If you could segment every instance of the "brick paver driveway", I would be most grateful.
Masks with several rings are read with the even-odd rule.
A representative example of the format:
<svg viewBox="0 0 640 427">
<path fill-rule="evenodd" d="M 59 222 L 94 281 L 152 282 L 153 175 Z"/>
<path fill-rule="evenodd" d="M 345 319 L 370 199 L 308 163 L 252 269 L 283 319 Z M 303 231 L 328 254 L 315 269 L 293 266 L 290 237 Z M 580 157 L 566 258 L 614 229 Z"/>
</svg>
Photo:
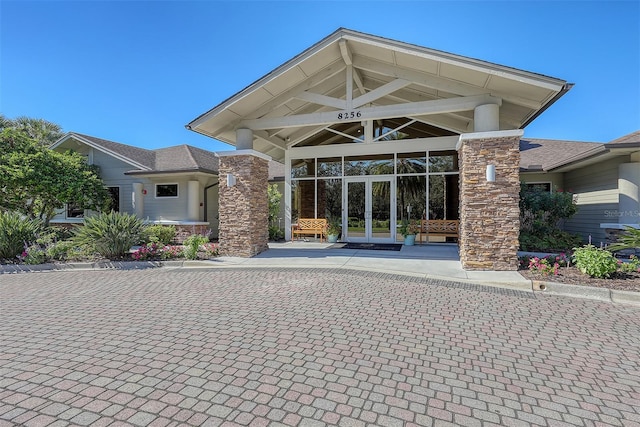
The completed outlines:
<svg viewBox="0 0 640 427">
<path fill-rule="evenodd" d="M 339 426 L 480 425 L 640 425 L 640 309 L 636 307 L 417 279 L 382 274 L 341 270 L 156 270 L 136 271 L 92 271 L 0 275 L 0 425 L 262 425 Z"/>
</svg>

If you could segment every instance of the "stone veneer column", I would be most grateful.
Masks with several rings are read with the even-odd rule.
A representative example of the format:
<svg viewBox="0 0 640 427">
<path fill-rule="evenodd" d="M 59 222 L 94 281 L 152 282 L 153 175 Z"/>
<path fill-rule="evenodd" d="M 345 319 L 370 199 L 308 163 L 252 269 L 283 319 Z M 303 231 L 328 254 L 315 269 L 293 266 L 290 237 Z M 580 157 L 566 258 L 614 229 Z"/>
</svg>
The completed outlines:
<svg viewBox="0 0 640 427">
<path fill-rule="evenodd" d="M 219 153 L 219 238 L 221 254 L 227 256 L 251 257 L 268 249 L 268 205 L 267 196 L 268 174 L 268 157 L 253 150 L 239 150 Z M 227 174 L 232 174 L 236 180 L 235 185 L 228 187 L 227 182 Z"/>
<path fill-rule="evenodd" d="M 519 142 L 523 132 L 519 130 L 482 132 L 461 135 L 458 145 L 460 168 L 460 231 L 459 248 L 462 267 L 466 270 L 492 270 L 496 271 L 517 270 L 518 265 L 517 252 L 519 245 L 519 191 L 520 187 L 519 172 L 520 155 Z M 495 182 L 488 182 L 486 178 L 486 165 L 495 165 Z"/>
</svg>

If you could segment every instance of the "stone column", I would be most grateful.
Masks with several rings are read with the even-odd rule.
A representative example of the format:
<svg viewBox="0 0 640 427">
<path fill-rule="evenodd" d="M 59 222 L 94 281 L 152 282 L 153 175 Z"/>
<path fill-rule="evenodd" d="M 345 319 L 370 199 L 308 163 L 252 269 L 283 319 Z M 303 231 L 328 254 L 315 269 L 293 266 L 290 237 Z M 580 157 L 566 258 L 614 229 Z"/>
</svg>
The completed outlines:
<svg viewBox="0 0 640 427">
<path fill-rule="evenodd" d="M 227 256 L 251 257 L 268 249 L 268 207 L 267 194 L 269 157 L 254 150 L 238 150 L 218 153 L 219 159 L 219 237 L 221 254 Z M 232 179 L 226 179 L 230 173 L 235 179 L 235 185 Z M 229 180 L 234 185 L 229 187 Z"/>
<path fill-rule="evenodd" d="M 461 135 L 458 144 L 460 167 L 460 231 L 459 248 L 462 267 L 466 270 L 492 270 L 496 271 L 517 270 L 518 265 L 517 252 L 519 245 L 519 191 L 520 187 L 519 172 L 520 155 L 519 144 L 523 131 L 519 130 L 482 132 Z M 486 176 L 487 165 L 495 165 L 495 182 L 488 182 Z"/>
</svg>

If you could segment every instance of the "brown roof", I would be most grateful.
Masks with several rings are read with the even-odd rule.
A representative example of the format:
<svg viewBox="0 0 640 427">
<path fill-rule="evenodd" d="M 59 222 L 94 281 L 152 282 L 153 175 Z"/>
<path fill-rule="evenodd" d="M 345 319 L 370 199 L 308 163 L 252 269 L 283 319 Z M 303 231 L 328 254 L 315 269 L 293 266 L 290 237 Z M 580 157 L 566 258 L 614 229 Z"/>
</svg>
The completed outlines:
<svg viewBox="0 0 640 427">
<path fill-rule="evenodd" d="M 155 162 L 154 171 L 160 172 L 198 170 L 204 172 L 217 173 L 218 169 L 218 159 L 214 153 L 202 149 L 187 145 L 179 145 L 155 150 Z"/>
<path fill-rule="evenodd" d="M 600 143 L 541 139 L 522 139 L 520 142 L 520 150 L 521 154 L 520 167 L 521 171 L 546 171 L 577 160 L 597 154 L 604 149 L 604 144 Z"/>
<path fill-rule="evenodd" d="M 111 141 L 79 133 L 71 132 L 70 135 L 76 135 L 104 148 L 108 151 L 110 151 L 127 158 L 148 168 L 154 168 L 155 156 L 154 151 L 116 142 Z"/>
<path fill-rule="evenodd" d="M 214 152 L 191 146 L 186 144 L 152 150 L 140 148 L 79 133 L 71 132 L 67 135 L 77 136 L 105 149 L 105 150 L 126 158 L 149 169 L 138 169 L 127 172 L 129 174 L 166 173 L 177 172 L 199 171 L 207 173 L 217 174 L 219 169 L 219 159 Z M 272 159 L 269 163 L 269 181 L 282 180 L 284 176 L 284 165 Z"/>
<path fill-rule="evenodd" d="M 608 144 L 614 145 L 623 144 L 640 144 L 640 130 L 639 130 L 629 134 L 616 139 L 609 142 Z"/>
</svg>

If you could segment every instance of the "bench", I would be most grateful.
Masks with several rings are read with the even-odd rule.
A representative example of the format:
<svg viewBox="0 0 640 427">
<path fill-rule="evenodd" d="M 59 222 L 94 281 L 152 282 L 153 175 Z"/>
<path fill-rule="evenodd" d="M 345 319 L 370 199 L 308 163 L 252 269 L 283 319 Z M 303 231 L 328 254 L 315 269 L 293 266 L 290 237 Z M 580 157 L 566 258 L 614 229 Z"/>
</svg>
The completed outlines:
<svg viewBox="0 0 640 427">
<path fill-rule="evenodd" d="M 295 239 L 296 236 L 305 235 L 315 235 L 314 236 L 320 235 L 320 239 L 321 243 L 326 238 L 327 226 L 327 220 L 324 218 L 299 218 L 298 223 L 292 226 L 292 239 Z"/>
<path fill-rule="evenodd" d="M 430 220 L 421 219 L 419 232 L 420 236 L 420 243 L 422 243 L 424 234 L 427 236 L 427 243 L 429 236 L 437 236 L 452 237 L 459 238 L 459 220 L 440 220 L 428 219 Z"/>
</svg>

